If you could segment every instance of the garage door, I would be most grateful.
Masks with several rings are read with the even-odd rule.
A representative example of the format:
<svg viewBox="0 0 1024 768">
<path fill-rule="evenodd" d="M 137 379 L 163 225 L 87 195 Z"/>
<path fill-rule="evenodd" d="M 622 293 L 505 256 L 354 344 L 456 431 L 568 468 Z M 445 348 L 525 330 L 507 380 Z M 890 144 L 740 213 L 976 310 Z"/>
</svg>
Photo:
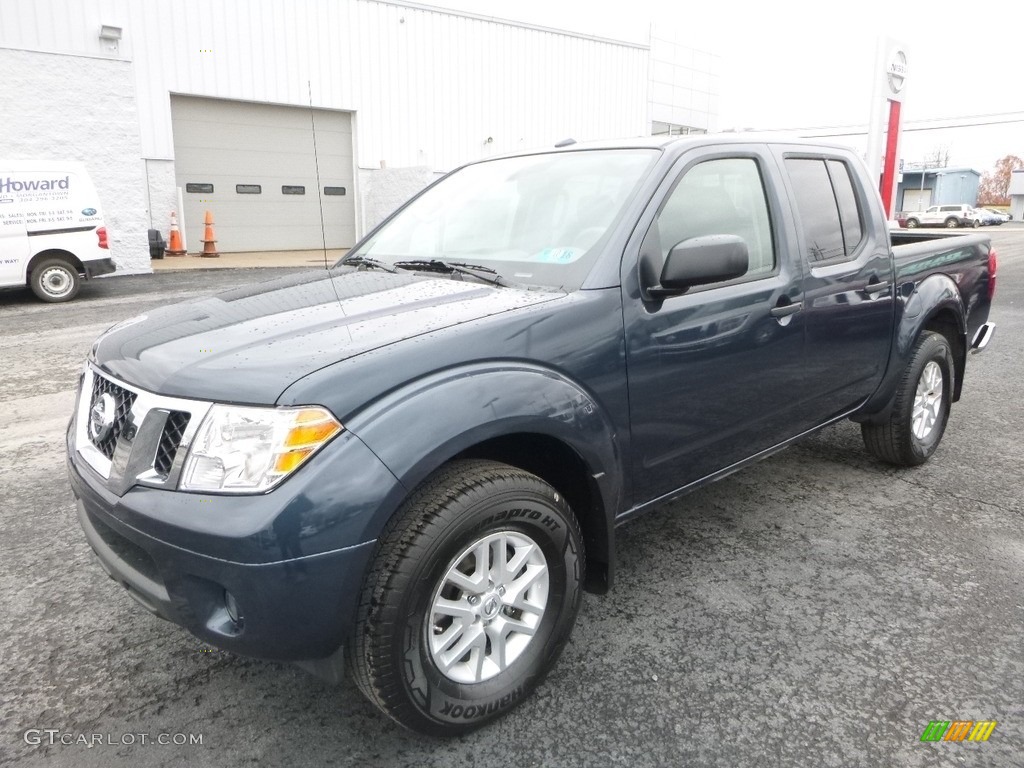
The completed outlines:
<svg viewBox="0 0 1024 768">
<path fill-rule="evenodd" d="M 923 211 L 931 205 L 931 189 L 905 189 L 903 199 L 903 206 L 901 210 L 908 212 L 919 211 Z"/>
<path fill-rule="evenodd" d="M 322 249 L 325 235 L 328 249 L 349 247 L 355 243 L 355 223 L 351 113 L 173 95 L 171 99 L 177 185 L 183 189 L 188 251 L 200 251 L 205 210 L 213 212 L 220 252 Z M 318 159 L 320 184 L 316 184 Z M 321 231 L 321 203 L 324 225 Z M 314 157 L 314 124 L 316 153 Z"/>
</svg>

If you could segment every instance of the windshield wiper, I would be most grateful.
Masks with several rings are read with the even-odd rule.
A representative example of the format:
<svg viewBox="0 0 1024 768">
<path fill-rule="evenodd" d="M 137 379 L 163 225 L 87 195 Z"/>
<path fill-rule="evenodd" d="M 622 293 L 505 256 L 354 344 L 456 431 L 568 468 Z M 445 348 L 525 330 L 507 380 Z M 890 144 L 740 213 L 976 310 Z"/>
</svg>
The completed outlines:
<svg viewBox="0 0 1024 768">
<path fill-rule="evenodd" d="M 344 259 L 339 263 L 346 266 L 356 266 L 362 270 L 369 269 L 380 269 L 392 273 L 397 273 L 397 270 L 385 262 L 365 256 L 356 256 L 349 259 Z"/>
<path fill-rule="evenodd" d="M 469 276 L 490 284 L 503 287 L 508 287 L 507 281 L 493 269 L 485 266 L 458 262 L 449 262 L 436 259 L 419 259 L 415 260 L 398 261 L 394 263 L 395 268 L 435 272 L 450 274 L 455 273 Z"/>
</svg>

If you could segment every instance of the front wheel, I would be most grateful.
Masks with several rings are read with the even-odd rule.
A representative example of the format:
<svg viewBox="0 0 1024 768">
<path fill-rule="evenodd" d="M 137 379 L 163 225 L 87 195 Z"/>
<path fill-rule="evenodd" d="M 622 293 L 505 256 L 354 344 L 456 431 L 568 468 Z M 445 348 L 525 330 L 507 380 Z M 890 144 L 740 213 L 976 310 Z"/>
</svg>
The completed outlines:
<svg viewBox="0 0 1024 768">
<path fill-rule="evenodd" d="M 364 585 L 354 631 L 346 650 L 353 677 L 369 700 L 404 727 L 432 735 L 458 735 L 503 715 L 526 698 L 558 658 L 575 622 L 582 598 L 583 550 L 578 525 L 564 498 L 547 483 L 527 472 L 494 461 L 456 461 L 441 469 L 412 495 L 384 530 Z"/>
<path fill-rule="evenodd" d="M 973 228 L 978 228 L 982 225 L 981 224 L 980 220 L 975 219 L 973 222 Z"/>
<path fill-rule="evenodd" d="M 76 296 L 80 287 L 80 279 L 76 268 L 61 259 L 53 258 L 44 260 L 33 269 L 30 279 L 30 287 L 37 297 L 44 301 L 54 303 L 68 301 Z"/>
<path fill-rule="evenodd" d="M 954 381 L 953 359 L 949 343 L 945 337 L 935 332 L 925 332 L 917 342 L 900 382 L 888 421 L 881 424 L 862 423 L 862 435 L 867 449 L 878 458 L 896 465 L 915 466 L 926 462 L 936 450 L 944 432 L 949 414 Z"/>
</svg>

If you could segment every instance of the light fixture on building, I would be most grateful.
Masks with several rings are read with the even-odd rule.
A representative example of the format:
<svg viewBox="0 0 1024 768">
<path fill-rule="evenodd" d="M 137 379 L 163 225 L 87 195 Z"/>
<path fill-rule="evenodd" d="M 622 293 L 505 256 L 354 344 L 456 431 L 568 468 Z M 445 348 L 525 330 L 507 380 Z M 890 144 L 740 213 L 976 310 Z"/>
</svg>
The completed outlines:
<svg viewBox="0 0 1024 768">
<path fill-rule="evenodd" d="M 122 28 L 117 26 L 107 25 L 102 25 L 99 34 L 99 39 L 107 44 L 111 51 L 117 51 L 119 42 L 122 37 Z"/>
</svg>

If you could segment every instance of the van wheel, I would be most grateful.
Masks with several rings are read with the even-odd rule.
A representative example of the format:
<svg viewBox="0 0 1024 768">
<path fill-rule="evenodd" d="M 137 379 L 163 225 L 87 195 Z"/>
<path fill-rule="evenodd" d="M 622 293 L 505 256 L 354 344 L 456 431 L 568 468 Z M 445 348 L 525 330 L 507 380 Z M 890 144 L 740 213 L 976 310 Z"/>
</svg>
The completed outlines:
<svg viewBox="0 0 1024 768">
<path fill-rule="evenodd" d="M 959 228 L 959 223 L 958 219 L 952 217 L 945 220 L 945 226 L 948 228 Z"/>
<path fill-rule="evenodd" d="M 927 332 L 919 338 L 900 382 L 889 420 L 882 424 L 861 424 L 862 435 L 868 451 L 878 458 L 896 465 L 915 466 L 926 462 L 937 448 L 945 429 L 949 414 L 953 387 L 954 366 L 949 341 L 939 333 Z"/>
<path fill-rule="evenodd" d="M 919 227 L 918 219 L 911 218 L 906 220 L 906 228 L 911 229 Z"/>
<path fill-rule="evenodd" d="M 31 275 L 30 282 L 31 288 L 37 297 L 43 301 L 55 303 L 71 300 L 76 296 L 80 288 L 80 280 L 77 270 L 62 259 L 55 258 L 45 260 L 36 265 Z"/>
<path fill-rule="evenodd" d="M 471 460 L 451 462 L 421 486 L 386 525 L 364 584 L 356 624 L 345 652 L 354 680 L 370 701 L 401 725 L 426 734 L 449 736 L 467 732 L 504 714 L 523 701 L 555 662 L 572 631 L 581 602 L 584 559 L 579 527 L 564 498 L 548 484 L 528 472 L 496 462 Z"/>
</svg>

